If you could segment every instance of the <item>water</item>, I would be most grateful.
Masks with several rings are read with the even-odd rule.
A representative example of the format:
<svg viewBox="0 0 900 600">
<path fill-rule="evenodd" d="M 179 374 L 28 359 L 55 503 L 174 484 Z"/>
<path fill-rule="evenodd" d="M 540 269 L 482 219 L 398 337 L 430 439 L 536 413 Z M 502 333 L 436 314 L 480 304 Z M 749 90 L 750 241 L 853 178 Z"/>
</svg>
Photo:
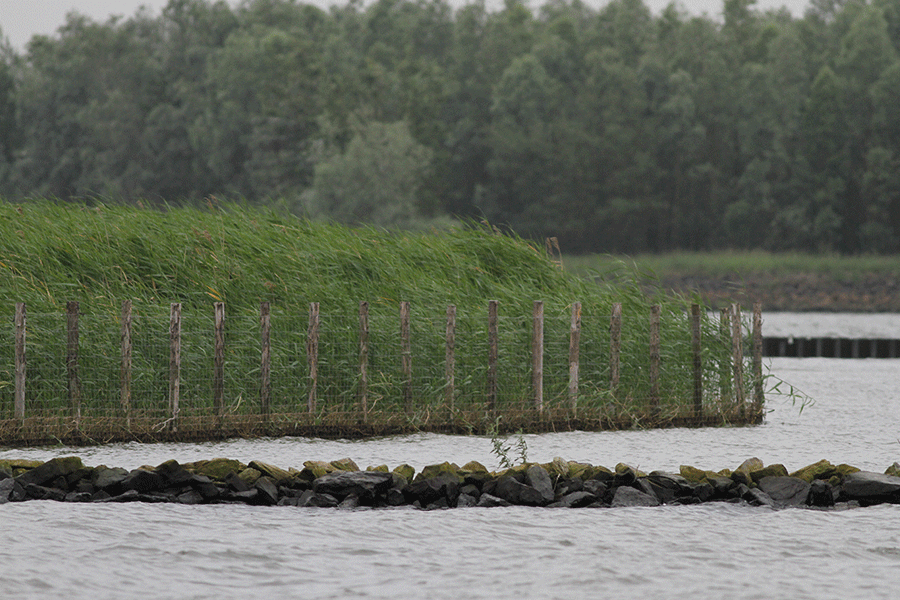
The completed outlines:
<svg viewBox="0 0 900 600">
<path fill-rule="evenodd" d="M 0 505 L 0 588 L 3 598 L 143 599 L 164 598 L 382 598 L 426 595 L 435 598 L 578 598 L 590 596 L 664 598 L 700 593 L 710 598 L 894 598 L 900 581 L 900 505 L 833 511 L 790 509 L 781 511 L 729 504 L 649 508 L 548 510 L 521 507 L 424 512 L 408 509 L 346 511 L 284 507 L 71 504 L 34 502 Z M 900 369 L 899 360 L 778 359 L 771 359 L 771 373 L 801 389 L 814 401 L 810 404 L 770 395 L 766 423 L 760 427 L 526 435 L 529 460 L 548 461 L 557 456 L 611 466 L 621 461 L 646 469 L 677 470 L 682 463 L 710 469 L 733 468 L 752 455 L 794 470 L 823 458 L 881 472 L 900 457 L 900 395 L 894 383 Z M 134 467 L 175 458 L 183 462 L 219 456 L 299 467 L 304 460 L 352 457 L 360 466 L 409 463 L 418 468 L 437 462 L 478 460 L 490 468 L 498 467 L 489 439 L 425 434 L 356 442 L 300 439 L 275 439 L 205 444 L 115 445 L 97 448 L 0 449 L 0 457 L 46 458 L 77 453 L 89 464 Z M 797 321 L 788 335 L 810 335 L 821 319 L 790 316 L 781 321 Z M 893 316 L 868 315 L 863 327 L 878 329 Z"/>
</svg>

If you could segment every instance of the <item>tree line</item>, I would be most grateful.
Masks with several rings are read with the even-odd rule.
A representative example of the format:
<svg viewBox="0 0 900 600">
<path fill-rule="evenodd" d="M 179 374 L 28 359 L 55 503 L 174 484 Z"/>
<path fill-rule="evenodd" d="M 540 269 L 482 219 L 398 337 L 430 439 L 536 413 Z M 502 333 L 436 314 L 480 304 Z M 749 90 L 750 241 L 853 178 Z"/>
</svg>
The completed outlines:
<svg viewBox="0 0 900 600">
<path fill-rule="evenodd" d="M 397 227 L 437 226 L 453 218 L 480 218 L 530 237 L 557 237 L 565 252 L 627 252 L 735 248 L 796 249 L 847 253 L 900 252 L 900 0 L 815 0 L 801 19 L 785 11 L 756 11 L 753 0 L 724 0 L 722 20 L 688 15 L 672 4 L 656 16 L 639 0 L 614 0 L 595 10 L 576 0 L 552 0 L 534 10 L 515 0 L 492 12 L 480 0 L 455 9 L 445 0 L 357 0 L 325 10 L 293 0 L 247 0 L 235 9 L 220 0 L 171 0 L 158 16 L 145 11 L 100 23 L 73 13 L 54 36 L 34 36 L 22 52 L 0 47 L 0 195 L 11 201 L 36 196 L 78 201 L 98 197 L 136 203 L 186 203 L 214 197 L 278 206 L 309 217 Z"/>
</svg>

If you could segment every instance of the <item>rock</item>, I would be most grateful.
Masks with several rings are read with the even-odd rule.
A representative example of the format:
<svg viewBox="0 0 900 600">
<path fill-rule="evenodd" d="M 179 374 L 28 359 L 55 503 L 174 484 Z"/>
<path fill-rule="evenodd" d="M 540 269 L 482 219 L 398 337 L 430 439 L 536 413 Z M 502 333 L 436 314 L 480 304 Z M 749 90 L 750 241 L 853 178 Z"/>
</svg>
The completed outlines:
<svg viewBox="0 0 900 600">
<path fill-rule="evenodd" d="M 447 462 L 439 464 L 426 466 L 422 470 L 417 476 L 416 474 L 414 481 L 433 478 L 446 473 L 451 474 L 461 480 L 462 479 L 458 472 L 460 468 L 454 464 Z"/>
<path fill-rule="evenodd" d="M 587 506 L 597 501 L 598 497 L 586 491 L 577 491 L 568 494 L 562 497 L 557 501 L 548 505 L 551 508 L 577 508 Z"/>
<path fill-rule="evenodd" d="M 693 497 L 694 488 L 688 480 L 680 475 L 658 471 L 654 471 L 644 479 L 651 486 L 652 490 L 662 503 L 670 503 L 678 498 Z"/>
<path fill-rule="evenodd" d="M 92 494 L 86 492 L 82 492 L 72 491 L 65 496 L 63 501 L 68 502 L 92 502 Z"/>
<path fill-rule="evenodd" d="M 239 472 L 238 475 L 248 486 L 253 486 L 258 479 L 263 475 L 261 471 L 248 467 Z"/>
<path fill-rule="evenodd" d="M 189 505 L 196 505 L 203 504 L 205 501 L 204 497 L 196 490 L 191 489 L 184 492 L 175 497 L 178 503 Z"/>
<path fill-rule="evenodd" d="M 216 458 L 208 461 L 201 461 L 184 465 L 184 469 L 199 475 L 204 475 L 214 480 L 224 481 L 225 476 L 229 473 L 240 473 L 248 467 L 236 460 L 223 458 Z"/>
<path fill-rule="evenodd" d="M 514 477 L 509 475 L 505 475 L 500 478 L 497 484 L 495 491 L 496 496 L 516 505 L 537 506 L 543 506 L 550 503 L 545 498 L 544 494 L 531 486 L 520 482 Z"/>
<path fill-rule="evenodd" d="M 414 478 L 416 473 L 414 468 L 407 464 L 403 464 L 396 467 L 392 472 L 404 478 L 407 482 L 411 482 Z"/>
<path fill-rule="evenodd" d="M 645 474 L 630 466 L 623 463 L 618 463 L 615 468 L 615 480 L 617 485 L 631 485 L 640 477 L 644 476 Z"/>
<path fill-rule="evenodd" d="M 811 484 L 809 492 L 806 501 L 807 505 L 815 507 L 831 507 L 835 505 L 835 496 L 833 487 L 827 482 L 816 478 Z"/>
<path fill-rule="evenodd" d="M 759 488 L 748 488 L 741 497 L 744 500 L 750 504 L 756 506 L 762 506 L 775 507 L 775 502 L 771 497 Z"/>
<path fill-rule="evenodd" d="M 332 508 L 338 506 L 338 500 L 334 497 L 328 494 L 315 492 L 312 490 L 306 490 L 298 500 L 298 506 L 305 507 L 315 507 Z"/>
<path fill-rule="evenodd" d="M 900 476 L 900 463 L 894 462 L 891 466 L 887 468 L 884 474 L 891 476 Z"/>
<path fill-rule="evenodd" d="M 715 497 L 721 498 L 730 496 L 730 491 L 737 485 L 733 479 L 729 476 L 716 475 L 707 479 L 708 483 L 713 487 Z"/>
<path fill-rule="evenodd" d="M 273 506 L 277 504 L 278 500 L 278 492 L 276 482 L 267 476 L 262 476 L 254 483 L 254 487 L 257 491 L 257 503 L 262 505 Z"/>
<path fill-rule="evenodd" d="M 312 481 L 336 470 L 332 464 L 322 461 L 304 461 L 304 468 L 301 472 L 301 476 L 307 480 Z"/>
<path fill-rule="evenodd" d="M 621 486 L 616 490 L 611 503 L 611 507 L 653 507 L 661 505 L 659 500 L 655 497 L 628 486 Z"/>
<path fill-rule="evenodd" d="M 105 490 L 113 496 L 120 494 L 122 481 L 128 476 L 129 472 L 121 467 L 109 468 L 101 465 L 95 468 L 91 476 L 91 482 L 94 487 L 99 490 Z"/>
<path fill-rule="evenodd" d="M 452 506 L 458 498 L 460 484 L 458 476 L 453 473 L 445 472 L 428 479 L 418 479 L 403 489 L 403 493 L 406 498 L 407 502 L 411 504 L 418 501 L 421 506 L 425 507 L 445 497 Z"/>
<path fill-rule="evenodd" d="M 833 476 L 838 474 L 837 469 L 833 464 L 824 459 L 802 468 L 790 474 L 790 476 L 802 479 L 810 484 L 817 479 L 828 479 Z"/>
<path fill-rule="evenodd" d="M 60 477 L 64 478 L 69 474 L 73 472 L 84 468 L 81 458 L 76 456 L 54 458 L 27 471 L 16 478 L 24 487 L 28 484 L 35 484 L 40 486 L 44 486 Z"/>
<path fill-rule="evenodd" d="M 385 499 L 387 491 L 393 486 L 393 474 L 375 471 L 337 471 L 319 478 L 313 482 L 312 490 L 319 493 L 326 493 L 342 499 L 352 495 L 357 497 L 359 503 L 366 505 L 373 505 L 377 499 Z"/>
<path fill-rule="evenodd" d="M 473 507 L 477 505 L 478 501 L 478 497 L 468 494 L 464 493 L 460 493 L 457 500 L 457 508 Z"/>
<path fill-rule="evenodd" d="M 551 463 L 542 466 L 547 470 L 548 474 L 558 479 L 565 479 L 570 477 L 570 468 L 569 463 L 560 457 L 554 457 Z"/>
<path fill-rule="evenodd" d="M 257 470 L 264 476 L 268 477 L 277 484 L 292 480 L 293 476 L 287 471 L 270 464 L 258 461 L 251 461 L 248 466 L 249 468 Z"/>
<path fill-rule="evenodd" d="M 689 482 L 699 484 L 706 480 L 711 476 L 715 475 L 714 473 L 696 468 L 691 466 L 681 465 L 679 469 L 679 474 Z"/>
<path fill-rule="evenodd" d="M 606 493 L 608 489 L 607 484 L 600 480 L 591 479 L 584 481 L 583 490 L 596 496 L 601 499 Z"/>
<path fill-rule="evenodd" d="M 700 502 L 705 502 L 709 501 L 715 497 L 716 493 L 714 487 L 707 481 L 705 481 L 695 486 L 693 493 L 695 498 Z"/>
<path fill-rule="evenodd" d="M 502 498 L 488 494 L 482 493 L 477 505 L 479 507 L 486 507 L 490 508 L 495 507 L 507 507 L 512 505 L 510 502 Z"/>
<path fill-rule="evenodd" d="M 460 470 L 470 473 L 488 473 L 487 467 L 476 461 L 470 461 L 462 466 Z"/>
<path fill-rule="evenodd" d="M 348 458 L 344 458 L 339 460 L 331 461 L 329 464 L 336 470 L 349 472 L 353 472 L 360 471 L 360 469 L 356 463 L 352 459 Z"/>
<path fill-rule="evenodd" d="M 811 484 L 802 479 L 788 476 L 768 476 L 760 479 L 758 483 L 760 489 L 765 493 L 774 501 L 774 505 L 778 507 L 793 507 L 805 505 L 809 495 Z"/>
<path fill-rule="evenodd" d="M 183 487 L 189 485 L 197 477 L 205 477 L 207 476 L 197 475 L 189 471 L 174 460 L 166 461 L 155 468 L 155 472 L 161 476 L 165 482 L 166 487 Z"/>
<path fill-rule="evenodd" d="M 389 473 L 390 471 L 387 465 L 385 464 L 381 464 L 383 465 L 374 466 L 370 466 L 366 468 L 366 471 L 371 471 Z"/>
<path fill-rule="evenodd" d="M 234 472 L 231 472 L 225 476 L 224 480 L 230 489 L 236 492 L 245 492 L 250 490 L 251 486 L 243 479 Z"/>
<path fill-rule="evenodd" d="M 566 479 L 558 481 L 555 489 L 556 497 L 559 498 L 571 493 L 584 490 L 584 481 L 578 478 Z"/>
<path fill-rule="evenodd" d="M 351 494 L 346 497 L 338 504 L 338 508 L 343 509 L 354 509 L 360 507 L 360 500 L 355 494 Z"/>
<path fill-rule="evenodd" d="M 134 490 L 140 493 L 148 493 L 162 490 L 166 487 L 164 478 L 160 474 L 139 468 L 132 471 L 121 481 L 121 485 L 124 490 Z"/>
<path fill-rule="evenodd" d="M 24 487 L 26 499 L 33 500 L 46 500 L 63 501 L 67 492 L 54 488 L 46 487 L 31 483 L 26 483 Z"/>
<path fill-rule="evenodd" d="M 734 471 L 736 472 L 740 471 L 745 473 L 749 476 L 752 471 L 760 470 L 764 468 L 764 463 L 758 458 L 753 457 L 746 460 Z"/>
<path fill-rule="evenodd" d="M 900 477 L 891 476 L 872 472 L 858 471 L 847 475 L 843 480 L 842 493 L 848 500 L 857 500 L 862 507 L 880 503 L 889 502 L 896 503 L 900 502 Z"/>
<path fill-rule="evenodd" d="M 11 501 L 11 495 L 13 490 L 17 485 L 21 490 L 21 485 L 14 478 L 7 478 L 0 481 L 0 504 L 4 504 Z"/>
<path fill-rule="evenodd" d="M 750 476 L 753 482 L 758 484 L 760 480 L 766 477 L 773 477 L 789 476 L 785 466 L 781 464 L 775 464 L 759 469 L 750 471 Z"/>
<path fill-rule="evenodd" d="M 542 504 L 548 504 L 554 501 L 555 495 L 550 477 L 547 471 L 541 465 L 532 465 L 525 471 L 526 484 L 538 491 L 541 495 L 542 499 Z"/>
</svg>

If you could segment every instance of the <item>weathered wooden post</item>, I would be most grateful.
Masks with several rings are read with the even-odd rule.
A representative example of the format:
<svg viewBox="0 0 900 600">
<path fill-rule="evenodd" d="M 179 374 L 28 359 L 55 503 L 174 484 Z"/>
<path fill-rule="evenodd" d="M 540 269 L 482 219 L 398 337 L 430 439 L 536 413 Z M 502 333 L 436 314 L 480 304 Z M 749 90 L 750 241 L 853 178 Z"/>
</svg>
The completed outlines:
<svg viewBox="0 0 900 600">
<path fill-rule="evenodd" d="M 610 390 L 614 399 L 617 395 L 620 376 L 620 359 L 621 337 L 622 313 L 622 307 L 621 303 L 613 303 L 612 308 L 610 327 Z"/>
<path fill-rule="evenodd" d="M 67 318 L 67 356 L 66 360 L 67 376 L 67 389 L 71 413 L 77 428 L 80 424 L 81 414 L 81 390 L 79 372 L 79 303 L 75 301 L 69 301 L 66 306 Z"/>
<path fill-rule="evenodd" d="M 650 339 L 649 343 L 650 351 L 650 368 L 649 372 L 650 382 L 650 412 L 654 420 L 658 419 L 660 414 L 660 396 L 659 387 L 660 365 L 660 305 L 652 305 L 650 317 Z"/>
<path fill-rule="evenodd" d="M 488 359 L 487 382 L 487 409 L 492 412 L 496 410 L 497 406 L 498 388 L 498 366 L 499 348 L 498 301 L 490 300 L 488 310 Z"/>
<path fill-rule="evenodd" d="M 214 408 L 219 426 L 221 429 L 224 419 L 224 375 L 225 353 L 225 307 L 223 302 L 216 302 L 214 305 L 214 357 L 213 380 L 213 398 Z"/>
<path fill-rule="evenodd" d="M 409 412 L 412 408 L 412 359 L 410 326 L 411 312 L 410 302 L 404 301 L 400 302 L 400 316 L 401 368 L 403 384 L 403 407 Z"/>
<path fill-rule="evenodd" d="M 733 370 L 726 360 L 720 363 L 719 374 L 720 397 L 723 407 L 731 404 L 732 396 Z M 731 339 L 731 323 L 732 319 L 731 306 L 726 306 L 721 309 L 720 316 L 720 334 L 723 344 L 730 343 Z"/>
<path fill-rule="evenodd" d="M 363 423 L 367 422 L 368 410 L 368 377 L 367 373 L 368 369 L 369 343 L 369 305 L 367 301 L 360 301 L 359 306 L 359 405 Z"/>
<path fill-rule="evenodd" d="M 260 303 L 260 345 L 261 349 L 260 362 L 260 413 L 267 421 L 270 413 L 271 393 L 271 340 L 270 342 L 271 328 L 270 303 L 266 301 Z"/>
<path fill-rule="evenodd" d="M 733 304 L 732 309 L 732 338 L 733 360 L 733 374 L 734 398 L 739 410 L 740 418 L 745 418 L 746 412 L 743 382 L 743 342 L 741 312 L 739 304 Z"/>
<path fill-rule="evenodd" d="M 132 302 L 124 299 L 121 311 L 121 354 L 120 377 L 120 399 L 122 410 L 125 416 L 127 429 L 131 430 L 132 405 L 131 400 L 132 392 L 131 388 L 132 378 Z"/>
<path fill-rule="evenodd" d="M 310 414 L 315 414 L 317 407 L 317 397 L 318 375 L 320 325 L 319 302 L 312 302 L 309 306 L 309 316 L 306 347 L 310 384 L 307 407 Z"/>
<path fill-rule="evenodd" d="M 701 308 L 699 304 L 692 304 L 691 309 L 691 327 L 693 370 L 693 417 L 698 424 L 702 418 L 703 414 L 702 400 L 703 390 L 702 375 L 703 377 L 702 358 L 701 319 Z"/>
<path fill-rule="evenodd" d="M 572 306 L 571 311 L 569 345 L 569 368 L 568 393 L 571 409 L 574 415 L 577 409 L 579 386 L 580 354 L 580 339 L 581 329 L 582 307 L 581 303 L 576 301 Z"/>
<path fill-rule="evenodd" d="M 543 370 L 544 348 L 544 305 L 542 301 L 533 301 L 532 329 L 531 351 L 532 359 L 532 384 L 534 408 L 539 412 L 543 412 Z"/>
<path fill-rule="evenodd" d="M 754 388 L 754 396 L 753 405 L 754 419 L 762 419 L 764 403 L 764 382 L 762 372 L 762 347 L 763 343 L 761 307 L 761 303 L 755 303 L 753 310 L 753 366 Z"/>
<path fill-rule="evenodd" d="M 15 309 L 15 385 L 14 414 L 16 419 L 23 423 L 25 418 L 26 362 L 26 305 L 22 302 L 17 302 Z"/>
<path fill-rule="evenodd" d="M 455 399 L 455 347 L 456 325 L 456 305 L 448 305 L 446 313 L 445 348 L 445 402 L 451 415 L 453 414 Z"/>
<path fill-rule="evenodd" d="M 177 432 L 177 420 L 179 412 L 180 392 L 181 357 L 181 312 L 182 304 L 173 302 L 170 307 L 170 325 L 169 329 L 170 347 L 169 376 L 169 401 L 170 415 L 168 429 L 173 432 Z"/>
</svg>

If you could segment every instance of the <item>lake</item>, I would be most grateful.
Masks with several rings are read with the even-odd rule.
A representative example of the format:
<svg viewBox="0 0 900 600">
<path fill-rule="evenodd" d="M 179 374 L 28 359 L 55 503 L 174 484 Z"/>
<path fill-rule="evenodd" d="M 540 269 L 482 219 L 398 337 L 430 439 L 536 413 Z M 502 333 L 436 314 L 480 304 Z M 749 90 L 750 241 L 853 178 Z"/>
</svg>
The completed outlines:
<svg viewBox="0 0 900 600">
<path fill-rule="evenodd" d="M 34 501 L 0 506 L 0 589 L 4 598 L 144 599 L 148 598 L 390 598 L 408 596 L 443 598 L 578 598 L 598 595 L 622 598 L 669 598 L 698 593 L 714 598 L 894 598 L 900 579 L 900 504 L 845 510 L 772 509 L 730 504 L 621 509 L 474 508 L 424 512 L 409 508 L 349 511 L 288 507 L 68 504 Z M 734 468 L 752 455 L 792 471 L 823 458 L 879 472 L 900 459 L 900 360 L 886 359 L 775 358 L 768 361 L 773 377 L 793 386 L 802 396 L 768 395 L 765 424 L 755 427 L 608 432 L 576 432 L 524 436 L 530 461 L 546 462 L 555 456 L 613 467 L 620 461 L 642 469 L 676 471 L 682 463 L 708 469 Z M 306 460 L 354 459 L 360 466 L 408 463 L 418 468 L 437 462 L 478 460 L 490 468 L 499 467 L 488 438 L 421 434 L 364 441 L 333 441 L 292 438 L 230 441 L 204 444 L 120 444 L 90 448 L 1 449 L 0 458 L 47 458 L 78 453 L 88 465 L 135 467 L 174 458 L 184 462 L 221 456 L 297 468 Z M 765 315 L 764 332 L 773 335 L 871 335 L 900 337 L 900 315 L 800 315 Z"/>
</svg>

